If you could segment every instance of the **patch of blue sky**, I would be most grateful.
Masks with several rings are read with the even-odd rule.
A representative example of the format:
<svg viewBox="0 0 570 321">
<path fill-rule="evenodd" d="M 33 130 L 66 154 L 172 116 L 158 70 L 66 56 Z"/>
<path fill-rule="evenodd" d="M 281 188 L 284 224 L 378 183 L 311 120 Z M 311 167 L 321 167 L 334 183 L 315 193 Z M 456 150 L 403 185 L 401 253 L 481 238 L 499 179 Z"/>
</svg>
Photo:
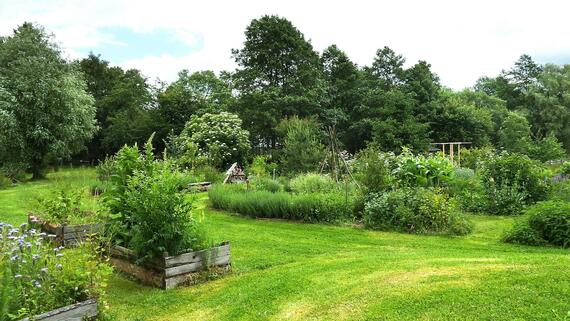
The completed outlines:
<svg viewBox="0 0 570 321">
<path fill-rule="evenodd" d="M 570 64 L 570 52 L 562 52 L 558 53 L 547 53 L 531 55 L 536 62 L 542 64 L 548 63 L 555 64 L 559 65 Z"/>
<path fill-rule="evenodd" d="M 98 32 L 103 35 L 105 40 L 100 42 L 97 46 L 88 48 L 80 48 L 79 50 L 85 53 L 91 52 L 101 55 L 103 59 L 119 63 L 132 59 L 139 59 L 151 55 L 157 56 L 165 54 L 169 54 L 175 57 L 183 56 L 195 51 L 200 50 L 203 46 L 204 39 L 200 34 L 190 33 L 185 33 L 171 29 L 156 29 L 146 32 L 141 32 L 125 27 L 107 27 L 98 29 Z"/>
</svg>

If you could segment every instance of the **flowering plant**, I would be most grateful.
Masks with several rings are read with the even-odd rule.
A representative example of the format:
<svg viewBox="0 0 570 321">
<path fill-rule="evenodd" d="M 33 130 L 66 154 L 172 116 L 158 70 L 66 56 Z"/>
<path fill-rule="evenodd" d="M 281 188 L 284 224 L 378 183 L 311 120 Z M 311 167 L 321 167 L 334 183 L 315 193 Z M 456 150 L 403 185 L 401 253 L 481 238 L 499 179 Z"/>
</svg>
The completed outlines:
<svg viewBox="0 0 570 321">
<path fill-rule="evenodd" d="M 9 224 L 0 223 L 0 321 L 17 320 L 25 317 L 29 317 L 61 307 L 91 298 L 100 296 L 106 283 L 105 279 L 110 273 L 110 268 L 104 263 L 98 261 L 96 253 L 91 245 L 87 243 L 73 250 L 66 250 L 62 247 L 53 248 L 47 240 L 50 236 L 29 228 L 23 223 L 18 229 Z"/>
</svg>

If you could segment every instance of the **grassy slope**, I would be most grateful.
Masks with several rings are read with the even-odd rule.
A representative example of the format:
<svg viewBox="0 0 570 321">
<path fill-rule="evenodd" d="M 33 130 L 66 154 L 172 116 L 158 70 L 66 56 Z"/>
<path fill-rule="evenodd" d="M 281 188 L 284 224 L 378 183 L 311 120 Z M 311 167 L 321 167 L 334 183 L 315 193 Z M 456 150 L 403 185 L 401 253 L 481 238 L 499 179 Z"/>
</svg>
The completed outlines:
<svg viewBox="0 0 570 321">
<path fill-rule="evenodd" d="M 109 289 L 110 312 L 115 320 L 393 320 L 413 319 L 436 320 L 444 319 L 493 320 L 570 320 L 570 250 L 525 247 L 501 244 L 498 237 L 513 223 L 511 218 L 474 216 L 476 231 L 468 237 L 455 238 L 375 232 L 351 228 L 267 220 L 256 220 L 205 210 L 206 223 L 215 240 L 231 240 L 234 273 L 227 277 L 190 288 L 182 288 L 166 292 L 138 285 L 119 276 L 112 277 Z M 39 188 L 35 183 L 18 187 L 17 191 L 0 191 L 0 208 L 5 209 L 10 203 L 18 209 L 25 206 L 27 189 Z M 25 218 L 21 215 L 8 217 L 14 221 Z M 0 220 L 5 220 L 4 211 L 0 210 Z M 6 201 L 6 195 L 19 201 Z"/>
<path fill-rule="evenodd" d="M 19 224 L 27 220 L 26 216 L 28 212 L 33 211 L 37 204 L 38 199 L 44 197 L 54 191 L 63 189 L 68 190 L 73 190 L 82 189 L 87 193 L 89 186 L 96 182 L 96 173 L 94 168 L 76 168 L 72 169 L 68 168 L 55 172 L 48 173 L 47 180 L 34 181 L 18 184 L 17 186 L 4 189 L 0 189 L 0 221 L 15 224 Z M 90 204 L 85 204 L 86 209 L 97 205 L 92 201 Z"/>
</svg>

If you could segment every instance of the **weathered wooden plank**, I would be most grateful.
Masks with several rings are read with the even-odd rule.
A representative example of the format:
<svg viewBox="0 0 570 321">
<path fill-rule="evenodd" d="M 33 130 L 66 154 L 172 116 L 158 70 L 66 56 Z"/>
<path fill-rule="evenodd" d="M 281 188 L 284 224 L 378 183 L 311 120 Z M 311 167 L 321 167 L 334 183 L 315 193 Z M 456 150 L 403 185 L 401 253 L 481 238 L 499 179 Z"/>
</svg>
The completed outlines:
<svg viewBox="0 0 570 321">
<path fill-rule="evenodd" d="M 81 321 L 87 319 L 93 319 L 98 315 L 97 302 L 94 298 L 83 302 L 82 302 L 57 309 L 34 317 L 33 320 L 36 321 Z M 21 320 L 22 321 L 30 321 L 29 317 Z"/>
<path fill-rule="evenodd" d="M 84 224 L 82 225 L 67 225 L 63 226 L 63 231 L 65 234 L 70 233 L 78 232 L 82 232 L 86 233 L 87 232 L 92 233 L 96 233 L 101 231 L 104 225 L 100 224 Z"/>
<path fill-rule="evenodd" d="M 137 265 L 130 261 L 119 258 L 110 257 L 111 264 L 119 271 L 132 276 L 144 283 L 152 285 L 158 287 L 163 287 L 163 283 L 164 277 L 162 273 L 148 269 L 142 266 Z"/>
<path fill-rule="evenodd" d="M 192 263 L 177 266 L 165 269 L 164 272 L 166 278 L 182 274 L 185 274 L 195 272 L 202 270 L 207 266 L 204 265 L 213 266 L 223 266 L 229 264 L 230 260 L 229 253 L 228 255 L 214 257 L 207 261 L 199 261 Z"/>
<path fill-rule="evenodd" d="M 181 254 L 177 256 L 170 256 L 164 258 L 164 268 L 172 267 L 180 265 L 192 263 L 203 260 L 207 253 L 209 252 L 209 256 L 212 257 L 222 256 L 229 255 L 230 251 L 230 243 L 224 243 L 223 245 L 219 246 L 209 249 Z"/>
</svg>

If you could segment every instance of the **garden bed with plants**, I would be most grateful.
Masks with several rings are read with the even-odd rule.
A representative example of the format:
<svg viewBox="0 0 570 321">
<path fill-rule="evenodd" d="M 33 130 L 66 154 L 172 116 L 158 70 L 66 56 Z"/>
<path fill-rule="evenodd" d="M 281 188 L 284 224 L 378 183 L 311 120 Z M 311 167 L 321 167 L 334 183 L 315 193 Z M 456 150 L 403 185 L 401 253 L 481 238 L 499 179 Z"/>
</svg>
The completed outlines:
<svg viewBox="0 0 570 321">
<path fill-rule="evenodd" d="M 68 246 L 82 242 L 97 235 L 103 231 L 103 224 L 101 223 L 84 224 L 76 225 L 60 224 L 44 221 L 39 217 L 29 213 L 28 218 L 28 223 L 32 226 L 44 232 L 55 236 L 52 240 L 58 245 Z"/>
<path fill-rule="evenodd" d="M 89 243 L 84 243 L 73 249 L 68 250 L 62 247 L 54 247 L 53 242 L 46 242 L 49 237 L 46 233 L 37 231 L 26 224 L 22 224 L 18 229 L 8 224 L 0 223 L 0 320 L 77 320 L 92 319 L 100 313 L 98 305 L 103 295 L 111 269 L 106 263 L 100 260 L 100 252 L 96 245 Z"/>
<path fill-rule="evenodd" d="M 72 192 L 60 190 L 39 200 L 35 213 L 28 213 L 28 224 L 33 227 L 41 231 L 55 236 L 52 240 L 58 245 L 68 246 L 79 243 L 96 236 L 102 232 L 104 226 L 103 222 L 104 218 L 100 209 L 95 207 L 88 209 L 85 208 L 86 198 L 81 192 Z"/>
<path fill-rule="evenodd" d="M 148 261 L 143 264 L 137 263 L 140 259 L 133 251 L 123 247 L 115 245 L 110 250 L 110 261 L 117 270 L 134 277 L 143 283 L 164 289 L 170 289 L 180 285 L 190 285 L 198 283 L 207 278 L 203 273 L 213 272 L 217 274 L 223 274 L 231 270 L 230 250 L 230 246 L 229 242 L 225 242 L 217 246 L 204 250 L 187 252 L 174 256 L 165 255 Z"/>
<path fill-rule="evenodd" d="M 150 140 L 145 146 L 145 153 L 140 153 L 137 146 L 123 148 L 103 165 L 110 172 L 109 189 L 103 195 L 103 200 L 111 213 L 106 230 L 106 237 L 111 243 L 109 251 L 110 262 L 120 271 L 134 277 L 144 283 L 165 289 L 170 289 L 178 285 L 194 284 L 207 279 L 210 271 L 218 275 L 230 271 L 230 246 L 228 241 L 216 246 L 209 240 L 201 223 L 193 214 L 195 194 L 188 190 L 183 174 L 176 170 L 167 160 L 159 161 L 154 159 Z"/>
</svg>

